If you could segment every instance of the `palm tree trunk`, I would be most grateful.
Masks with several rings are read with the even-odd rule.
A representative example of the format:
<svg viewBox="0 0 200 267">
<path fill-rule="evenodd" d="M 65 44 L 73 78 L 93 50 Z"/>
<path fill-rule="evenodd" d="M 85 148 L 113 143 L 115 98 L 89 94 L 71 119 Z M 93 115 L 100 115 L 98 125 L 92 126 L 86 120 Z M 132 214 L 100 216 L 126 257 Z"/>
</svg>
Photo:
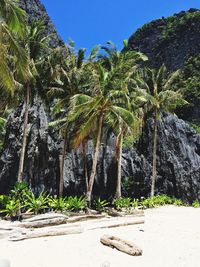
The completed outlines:
<svg viewBox="0 0 200 267">
<path fill-rule="evenodd" d="M 60 174 L 59 189 L 59 197 L 62 197 L 63 196 L 64 186 L 64 171 L 65 155 L 67 147 L 67 133 L 66 133 L 64 138 L 64 142 L 63 151 L 60 161 Z"/>
<path fill-rule="evenodd" d="M 156 174 L 156 165 L 157 149 L 157 121 L 158 123 L 157 114 L 157 109 L 155 112 L 153 131 L 153 160 L 152 173 L 152 177 L 151 192 L 151 196 L 154 196 L 155 190 Z"/>
<path fill-rule="evenodd" d="M 121 130 L 119 134 L 117 142 L 118 142 L 117 147 L 118 145 L 117 152 L 117 180 L 116 187 L 115 198 L 117 199 L 121 197 L 121 176 L 122 160 L 122 152 L 123 136 L 123 131 Z"/>
<path fill-rule="evenodd" d="M 86 147 L 86 142 L 87 141 L 83 140 L 82 145 L 83 161 L 84 174 L 85 178 L 86 186 L 86 193 L 88 189 L 89 181 L 87 167 L 86 151 L 85 145 Z"/>
<path fill-rule="evenodd" d="M 91 202 L 91 198 L 93 186 L 96 173 L 97 162 L 99 154 L 99 150 L 101 138 L 102 129 L 103 119 L 103 114 L 100 115 L 98 130 L 97 137 L 97 139 L 94 153 L 93 162 L 92 168 L 89 180 L 88 188 L 87 190 L 86 197 L 87 203 L 89 206 L 90 208 Z"/>
<path fill-rule="evenodd" d="M 22 147 L 20 155 L 19 167 L 18 172 L 18 182 L 22 182 L 23 178 L 24 162 L 25 156 L 25 152 L 27 143 L 27 139 L 28 123 L 28 116 L 29 108 L 30 96 L 30 92 L 29 85 L 26 86 L 25 97 L 25 107 L 24 120 L 23 137 L 22 143 Z"/>
</svg>

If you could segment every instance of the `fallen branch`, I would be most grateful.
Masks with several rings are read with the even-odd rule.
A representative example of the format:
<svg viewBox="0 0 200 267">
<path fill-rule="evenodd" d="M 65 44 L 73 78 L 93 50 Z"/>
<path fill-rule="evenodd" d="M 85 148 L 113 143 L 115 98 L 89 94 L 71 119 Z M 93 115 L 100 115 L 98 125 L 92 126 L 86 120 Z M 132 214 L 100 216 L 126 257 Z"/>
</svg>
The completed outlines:
<svg viewBox="0 0 200 267">
<path fill-rule="evenodd" d="M 67 218 L 69 217 L 63 214 L 55 213 L 47 213 L 45 214 L 35 215 L 32 217 L 28 219 L 23 220 L 23 222 L 33 222 L 43 220 L 45 220 L 59 218 Z"/>
<path fill-rule="evenodd" d="M 119 218 L 122 220 L 112 220 L 108 219 L 107 221 L 99 222 L 88 227 L 88 230 L 103 229 L 107 228 L 111 228 L 127 226 L 140 224 L 144 224 L 144 219 L 138 218 L 122 218 L 124 219 Z"/>
<path fill-rule="evenodd" d="M 30 230 L 25 232 L 17 232 L 13 234 L 13 235 L 9 237 L 9 241 L 19 241 L 27 239 L 38 238 L 42 237 L 57 236 L 75 234 L 79 234 L 83 232 L 84 230 L 80 227 L 58 228 L 56 229 L 51 227 L 50 229 L 48 228 Z"/>
<path fill-rule="evenodd" d="M 130 255 L 133 256 L 138 256 L 142 255 L 142 249 L 141 249 L 134 244 L 132 242 L 121 239 L 117 237 L 113 236 L 103 235 L 105 236 L 101 237 L 100 242 L 104 245 L 108 246 L 112 248 L 115 248 L 120 251 Z"/>
<path fill-rule="evenodd" d="M 55 218 L 43 220 L 36 221 L 30 222 L 24 222 L 20 223 L 17 225 L 18 227 L 31 228 L 40 228 L 48 226 L 52 226 L 64 224 L 67 222 L 67 218 L 63 217 L 59 217 L 61 218 Z"/>
</svg>

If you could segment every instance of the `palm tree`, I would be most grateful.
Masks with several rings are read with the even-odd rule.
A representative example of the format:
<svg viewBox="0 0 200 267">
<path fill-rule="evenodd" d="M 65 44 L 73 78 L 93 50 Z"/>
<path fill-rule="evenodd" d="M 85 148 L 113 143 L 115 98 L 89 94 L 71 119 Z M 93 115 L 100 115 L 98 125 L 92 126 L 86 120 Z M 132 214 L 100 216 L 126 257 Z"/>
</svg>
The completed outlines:
<svg viewBox="0 0 200 267">
<path fill-rule="evenodd" d="M 141 92 L 144 98 L 142 99 L 146 102 L 148 111 L 151 111 L 153 114 L 153 156 L 152 171 L 151 192 L 151 196 L 154 196 L 155 192 L 156 174 L 156 169 L 157 147 L 157 133 L 158 121 L 162 113 L 164 112 L 168 113 L 173 111 L 178 105 L 182 105 L 187 103 L 183 98 L 183 96 L 180 90 L 173 90 L 173 84 L 175 80 L 179 75 L 179 70 L 169 75 L 166 68 L 163 64 L 158 70 L 152 69 L 147 68 L 143 74 L 143 78 L 145 83 L 145 87 L 146 91 Z"/>
<path fill-rule="evenodd" d="M 16 1 L 6 0 L 0 0 L 0 62 L 1 60 L 0 69 L 0 88 L 8 89 L 9 93 L 13 94 L 16 88 L 20 87 L 20 84 L 16 80 L 16 76 L 21 76 L 24 80 L 28 79 L 30 75 L 28 65 L 28 61 L 26 53 L 24 49 L 20 44 L 24 34 L 25 22 L 26 19 L 25 12 L 17 6 Z"/>
<path fill-rule="evenodd" d="M 127 109 L 129 101 L 127 86 L 136 68 L 135 60 L 142 58 L 142 54 L 134 52 L 126 52 L 122 53 L 118 52 L 113 44 L 109 42 L 107 47 L 102 47 L 104 51 L 92 65 L 90 65 L 92 78 L 91 81 L 92 93 L 91 95 L 83 94 L 77 94 L 71 98 L 71 114 L 69 118 L 71 121 L 82 118 L 82 123 L 79 127 L 74 139 L 75 146 L 79 145 L 85 137 L 95 132 L 95 145 L 92 168 L 90 175 L 88 187 L 86 194 L 86 198 L 90 206 L 93 186 L 96 173 L 97 162 L 99 154 L 99 150 L 103 128 L 106 125 L 114 130 L 119 124 L 122 129 L 123 127 L 123 132 L 120 132 L 120 148 L 122 144 L 124 127 L 128 129 L 134 122 L 134 117 L 132 112 Z M 121 153 L 120 151 L 118 163 L 121 167 Z M 108 55 L 105 55 L 105 50 Z"/>
<path fill-rule="evenodd" d="M 74 125 L 69 123 L 68 119 L 69 105 L 70 105 L 69 100 L 72 96 L 80 92 L 85 92 L 89 90 L 88 84 L 90 83 L 88 74 L 88 69 L 87 65 L 93 60 L 98 50 L 97 47 L 92 50 L 87 60 L 85 60 L 85 49 L 79 49 L 77 52 L 74 47 L 74 43 L 70 42 L 66 48 L 60 48 L 56 51 L 56 57 L 60 59 L 54 67 L 54 73 L 52 73 L 54 80 L 48 87 L 49 88 L 48 95 L 51 98 L 58 98 L 54 106 L 54 115 L 58 115 L 61 119 L 60 118 L 51 123 L 50 122 L 50 126 L 59 126 L 62 135 L 64 139 L 63 144 L 63 149 L 62 154 L 60 158 L 60 170 L 59 191 L 59 195 L 62 196 L 64 188 L 64 166 L 66 150 L 68 145 L 68 140 L 69 136 L 72 132 L 69 127 L 74 127 Z M 82 140 L 84 170 L 86 177 L 86 186 L 87 184 L 87 173 L 85 160 L 85 140 Z"/>
<path fill-rule="evenodd" d="M 114 73 L 113 77 L 118 87 L 117 91 L 122 92 L 127 103 L 117 103 L 123 106 L 126 110 L 128 119 L 125 124 L 119 117 L 115 124 L 115 128 L 117 126 L 118 131 L 116 141 L 116 150 L 117 172 L 115 198 L 121 198 L 121 180 L 122 170 L 121 172 L 122 164 L 121 162 L 122 158 L 122 150 L 123 140 L 125 136 L 130 135 L 135 135 L 138 130 L 138 125 L 140 122 L 140 112 L 139 106 L 136 105 L 136 93 L 132 98 L 134 89 L 133 84 L 135 84 L 134 77 L 139 66 L 137 62 L 147 60 L 147 57 L 141 53 L 131 52 L 127 50 L 127 43 L 128 42 L 124 41 L 124 47 L 123 52 L 119 52 L 114 44 L 108 41 L 108 46 L 102 48 L 105 53 L 100 58 L 102 62 L 108 69 Z M 116 128 L 112 130 L 116 132 Z"/>
<path fill-rule="evenodd" d="M 28 123 L 28 116 L 30 101 L 30 91 L 37 83 L 41 84 L 40 79 L 43 73 L 41 69 L 40 65 L 43 65 L 43 61 L 48 50 L 50 50 L 49 45 L 50 36 L 45 36 L 45 27 L 43 22 L 33 22 L 32 25 L 26 28 L 26 34 L 23 40 L 25 44 L 25 50 L 27 54 L 28 60 L 28 67 L 31 74 L 29 80 L 24 80 L 24 78 L 19 76 L 18 78 L 21 84 L 23 84 L 24 92 L 24 120 L 22 138 L 22 146 L 20 154 L 19 166 L 18 173 L 18 179 L 17 177 L 18 182 L 22 182 L 23 178 L 24 163 L 26 146 L 27 145 Z"/>
</svg>

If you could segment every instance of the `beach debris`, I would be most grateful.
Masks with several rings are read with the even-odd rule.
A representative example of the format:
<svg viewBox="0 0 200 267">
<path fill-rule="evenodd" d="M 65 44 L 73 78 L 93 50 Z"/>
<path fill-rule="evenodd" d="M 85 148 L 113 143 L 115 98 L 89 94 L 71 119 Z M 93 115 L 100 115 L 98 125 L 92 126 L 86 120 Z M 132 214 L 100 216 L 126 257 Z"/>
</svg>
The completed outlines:
<svg viewBox="0 0 200 267">
<path fill-rule="evenodd" d="M 104 245 L 108 246 L 112 248 L 115 248 L 120 251 L 130 255 L 133 256 L 138 256 L 142 255 L 142 249 L 138 247 L 134 244 L 132 242 L 121 239 L 121 238 L 109 235 L 105 235 L 101 237 L 100 242 Z"/>
</svg>

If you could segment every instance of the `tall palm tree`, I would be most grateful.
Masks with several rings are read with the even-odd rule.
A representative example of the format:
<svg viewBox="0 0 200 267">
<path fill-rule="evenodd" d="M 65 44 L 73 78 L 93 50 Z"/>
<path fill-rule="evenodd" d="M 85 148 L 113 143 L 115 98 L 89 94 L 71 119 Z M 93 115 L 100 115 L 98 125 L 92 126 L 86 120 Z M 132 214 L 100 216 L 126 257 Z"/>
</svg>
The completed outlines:
<svg viewBox="0 0 200 267">
<path fill-rule="evenodd" d="M 77 94 L 71 98 L 71 115 L 68 119 L 73 120 L 82 119 L 82 124 L 78 126 L 78 130 L 75 136 L 75 144 L 76 146 L 80 144 L 82 140 L 91 133 L 95 131 L 95 145 L 92 168 L 89 179 L 88 190 L 87 188 L 86 197 L 89 205 L 90 205 L 97 164 L 102 133 L 104 125 L 109 125 L 110 128 L 116 128 L 119 124 L 123 129 L 128 128 L 134 123 L 134 117 L 132 112 L 127 109 L 129 101 L 127 85 L 133 74 L 136 68 L 135 62 L 136 58 L 141 60 L 142 54 L 134 52 L 126 52 L 122 53 L 118 52 L 113 44 L 109 42 L 107 47 L 103 47 L 104 52 L 100 54 L 97 61 L 95 61 L 93 65 L 90 65 L 92 77 L 91 81 L 92 93 L 91 95 L 81 94 Z M 119 153 L 119 159 L 118 163 L 121 167 L 121 153 Z M 123 134 L 121 131 L 120 135 L 120 139 L 123 140 Z M 120 141 L 120 146 L 122 145 L 122 142 Z M 105 55 L 105 50 L 108 55 Z"/>
<path fill-rule="evenodd" d="M 157 160 L 156 162 L 157 154 L 157 133 L 158 121 L 160 117 L 163 112 L 169 113 L 174 111 L 174 110 L 178 105 L 182 105 L 187 103 L 183 98 L 183 96 L 180 90 L 173 90 L 173 84 L 175 80 L 179 75 L 179 70 L 169 75 L 166 68 L 163 64 L 159 69 L 151 69 L 147 68 L 143 74 L 143 79 L 145 82 L 145 87 L 146 91 L 141 92 L 144 98 L 142 99 L 146 102 L 148 111 L 151 111 L 153 114 L 153 156 L 152 171 L 151 192 L 151 196 L 154 196 L 155 192 L 156 174 L 156 169 Z"/>
<path fill-rule="evenodd" d="M 123 140 L 126 135 L 135 135 L 138 130 L 138 125 L 140 122 L 140 112 L 139 106 L 136 105 L 136 93 L 132 98 L 134 89 L 133 84 L 135 84 L 134 77 L 137 73 L 137 69 L 139 68 L 138 62 L 147 60 L 147 57 L 141 53 L 131 52 L 127 50 L 127 43 L 128 42 L 124 41 L 124 47 L 123 52 L 119 52 L 116 47 L 113 43 L 109 42 L 107 46 L 102 47 L 105 53 L 100 56 L 101 62 L 114 74 L 112 79 L 114 79 L 117 85 L 117 89 L 118 93 L 122 93 L 126 102 L 118 103 L 119 105 L 124 107 L 127 111 L 132 113 L 131 118 L 126 124 L 119 118 L 115 124 L 115 128 L 117 126 L 116 151 L 117 170 L 116 185 L 115 198 L 121 198 L 121 180 L 122 170 L 121 172 L 122 164 L 122 150 Z M 127 113 L 127 117 L 131 115 Z M 112 130 L 116 132 L 116 128 Z"/>
<path fill-rule="evenodd" d="M 29 80 L 24 80 L 24 78 L 19 76 L 18 78 L 20 82 L 23 86 L 24 92 L 24 120 L 22 138 L 22 145 L 20 155 L 18 174 L 18 178 L 17 179 L 20 183 L 23 179 L 24 161 L 27 142 L 28 126 L 28 116 L 30 101 L 30 92 L 31 88 L 34 88 L 35 84 L 40 83 L 40 79 L 43 73 L 41 70 L 40 65 L 42 65 L 46 54 L 50 50 L 49 45 L 50 36 L 46 36 L 45 31 L 45 27 L 43 22 L 33 22 L 31 26 L 27 26 L 26 33 L 24 38 L 25 50 L 27 54 L 28 60 L 28 67 L 31 74 Z"/>
<path fill-rule="evenodd" d="M 71 132 L 69 127 L 74 127 L 74 125 L 70 124 L 68 118 L 68 114 L 70 107 L 69 99 L 74 95 L 83 92 L 87 92 L 89 89 L 89 85 L 90 83 L 88 73 L 88 69 L 87 65 L 93 60 L 98 50 L 97 47 L 92 50 L 87 60 L 85 60 L 85 50 L 80 48 L 77 52 L 74 47 L 74 43 L 70 42 L 66 48 L 59 48 L 56 52 L 58 58 L 61 58 L 54 67 L 54 71 L 53 75 L 55 79 L 49 86 L 48 97 L 58 98 L 54 106 L 54 114 L 60 117 L 49 125 L 52 126 L 59 126 L 62 135 L 64 139 L 62 155 L 60 159 L 60 170 L 59 191 L 59 195 L 62 196 L 64 188 L 64 168 L 65 156 L 68 143 L 68 139 Z M 83 154 L 84 170 L 86 177 L 86 186 L 87 184 L 87 173 L 85 160 L 85 140 L 82 140 Z"/>
<path fill-rule="evenodd" d="M 21 46 L 21 41 L 23 37 L 25 26 L 24 27 L 26 18 L 25 12 L 17 6 L 17 1 L 5 0 L 0 0 L 0 62 L 1 60 L 0 69 L 0 89 L 7 89 L 12 95 L 16 88 L 20 87 L 20 84 L 16 80 L 16 76 L 20 75 L 25 80 L 29 78 L 30 74 L 28 66 L 28 59 L 25 51 L 23 46 Z"/>
</svg>

